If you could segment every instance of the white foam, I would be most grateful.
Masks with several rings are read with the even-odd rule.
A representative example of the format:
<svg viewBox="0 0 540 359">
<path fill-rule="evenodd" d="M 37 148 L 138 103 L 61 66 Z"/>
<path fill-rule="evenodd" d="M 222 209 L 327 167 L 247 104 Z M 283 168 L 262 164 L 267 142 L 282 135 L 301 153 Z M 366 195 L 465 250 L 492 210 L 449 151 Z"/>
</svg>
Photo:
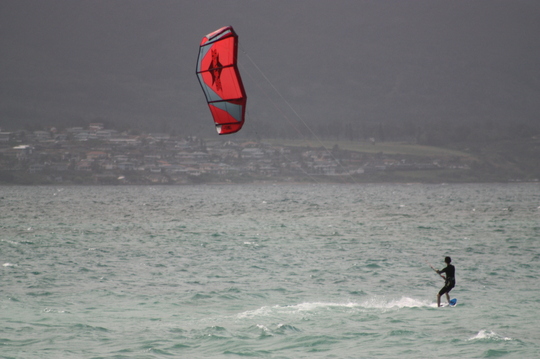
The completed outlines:
<svg viewBox="0 0 540 359">
<path fill-rule="evenodd" d="M 499 340 L 503 340 L 505 341 L 512 340 L 514 339 L 508 337 L 504 337 L 492 331 L 488 330 L 480 330 L 476 335 L 468 339 L 469 341 L 474 340 L 492 339 Z"/>
<path fill-rule="evenodd" d="M 247 311 L 237 314 L 237 318 L 252 318 L 262 316 L 269 316 L 283 314 L 305 313 L 314 312 L 318 310 L 322 310 L 334 308 L 343 308 L 380 309 L 397 309 L 404 308 L 427 307 L 437 306 L 436 305 L 428 301 L 405 297 L 395 300 L 390 300 L 383 298 L 374 298 L 360 303 L 354 302 L 344 302 L 340 303 L 334 302 L 306 302 L 293 305 L 283 306 L 278 305 L 272 306 L 266 306 L 253 310 Z"/>
<path fill-rule="evenodd" d="M 336 303 L 320 302 L 307 302 L 294 305 L 284 306 L 277 305 L 273 306 L 265 306 L 258 309 L 247 311 L 237 314 L 237 318 L 250 318 L 262 316 L 269 316 L 279 314 L 286 314 L 308 312 L 313 311 L 320 308 L 341 307 L 349 307 L 358 306 L 358 304 L 351 303 L 345 304 Z"/>
<path fill-rule="evenodd" d="M 390 300 L 383 298 L 373 298 L 362 303 L 362 306 L 366 308 L 383 309 L 405 308 L 426 307 L 430 307 L 435 305 L 429 301 L 425 300 L 420 300 L 412 298 L 406 297 L 401 297 L 403 298 Z"/>
<path fill-rule="evenodd" d="M 262 330 L 266 333 L 270 333 L 270 331 L 266 326 L 261 324 L 257 324 L 256 326 L 258 326 L 256 327 Z"/>
<path fill-rule="evenodd" d="M 287 309 L 300 312 L 311 311 L 322 308 L 339 307 L 350 307 L 348 308 L 359 306 L 355 303 L 344 303 L 322 302 L 306 302 L 300 304 L 288 306 L 286 307 Z"/>
<path fill-rule="evenodd" d="M 14 245 L 18 245 L 21 243 L 9 240 L 5 240 L 3 239 L 1 240 L 0 241 L 0 242 L 4 242 L 9 243 Z"/>
<path fill-rule="evenodd" d="M 272 312 L 272 308 L 280 307 L 278 306 L 271 307 L 265 306 L 258 309 L 247 311 L 237 314 L 237 318 L 251 318 L 261 316 L 267 316 Z"/>
</svg>

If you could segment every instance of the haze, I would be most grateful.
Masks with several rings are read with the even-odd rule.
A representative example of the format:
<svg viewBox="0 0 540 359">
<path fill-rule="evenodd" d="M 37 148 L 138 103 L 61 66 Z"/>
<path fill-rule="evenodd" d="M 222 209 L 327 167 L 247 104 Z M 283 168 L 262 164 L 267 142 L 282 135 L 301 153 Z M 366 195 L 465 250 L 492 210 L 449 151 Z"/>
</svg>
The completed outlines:
<svg viewBox="0 0 540 359">
<path fill-rule="evenodd" d="M 0 94 L 0 128 L 8 130 L 54 126 L 72 126 L 95 121 L 118 127 L 216 136 L 208 109 L 194 72 L 199 42 L 204 35 L 222 26 L 233 25 L 240 38 L 240 66 L 248 97 L 248 118 L 240 136 L 272 134 L 277 136 L 308 132 L 302 122 L 316 132 L 347 125 L 360 128 L 372 124 L 423 126 L 511 126 L 515 124 L 527 130 L 539 131 L 540 95 L 540 1 L 502 1 L 247 1 L 123 1 L 5 0 L 0 3 Z"/>
</svg>

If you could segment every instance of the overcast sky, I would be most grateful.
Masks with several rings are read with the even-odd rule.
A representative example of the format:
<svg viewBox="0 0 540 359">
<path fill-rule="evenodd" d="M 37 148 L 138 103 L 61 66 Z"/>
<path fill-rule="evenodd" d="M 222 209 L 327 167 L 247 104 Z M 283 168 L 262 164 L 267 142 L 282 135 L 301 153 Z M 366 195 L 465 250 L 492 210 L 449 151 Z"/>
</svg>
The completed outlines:
<svg viewBox="0 0 540 359">
<path fill-rule="evenodd" d="M 199 42 L 204 35 L 226 25 L 233 25 L 240 38 L 240 65 L 248 96 L 248 115 L 254 124 L 279 118 L 285 123 L 298 115 L 306 121 L 329 121 L 346 118 L 351 121 L 378 121 L 398 117 L 408 120 L 473 121 L 493 117 L 503 120 L 538 118 L 540 111 L 540 0 L 389 1 L 338 0 L 330 1 L 302 0 L 257 1 L 253 0 L 140 1 L 1 0 L 0 5 L 0 95 L 0 126 L 46 114 L 114 119 L 118 117 L 144 118 L 148 121 L 172 121 L 189 118 L 213 131 L 213 125 L 195 74 L 195 64 Z"/>
</svg>

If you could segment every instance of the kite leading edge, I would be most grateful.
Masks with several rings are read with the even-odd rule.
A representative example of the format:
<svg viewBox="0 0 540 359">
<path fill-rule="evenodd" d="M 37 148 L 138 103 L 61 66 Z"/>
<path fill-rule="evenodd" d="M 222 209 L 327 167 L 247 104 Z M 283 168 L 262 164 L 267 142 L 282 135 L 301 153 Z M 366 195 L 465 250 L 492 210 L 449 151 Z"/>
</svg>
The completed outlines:
<svg viewBox="0 0 540 359">
<path fill-rule="evenodd" d="M 230 134 L 239 131 L 243 125 L 247 98 L 237 65 L 238 37 L 231 26 L 226 26 L 206 35 L 201 41 L 197 63 L 196 73 L 204 93 L 215 123 L 218 134 Z"/>
</svg>

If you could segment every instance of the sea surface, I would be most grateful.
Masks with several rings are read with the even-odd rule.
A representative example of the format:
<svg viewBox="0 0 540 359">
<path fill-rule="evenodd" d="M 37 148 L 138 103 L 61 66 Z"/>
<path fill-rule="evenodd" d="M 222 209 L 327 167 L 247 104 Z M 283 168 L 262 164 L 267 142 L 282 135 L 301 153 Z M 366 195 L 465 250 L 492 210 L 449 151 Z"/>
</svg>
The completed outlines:
<svg viewBox="0 0 540 359">
<path fill-rule="evenodd" d="M 442 358 L 540 358 L 540 183 L 520 184 L 461 184 L 457 185 L 389 184 L 334 185 L 320 184 L 209 185 L 162 187 L 88 186 L 0 187 L 0 358 Z M 458 282 L 450 296 L 459 300 L 456 307 L 436 307 L 436 294 L 444 282 L 430 267 L 444 268 L 444 256 L 452 256 Z"/>
</svg>

